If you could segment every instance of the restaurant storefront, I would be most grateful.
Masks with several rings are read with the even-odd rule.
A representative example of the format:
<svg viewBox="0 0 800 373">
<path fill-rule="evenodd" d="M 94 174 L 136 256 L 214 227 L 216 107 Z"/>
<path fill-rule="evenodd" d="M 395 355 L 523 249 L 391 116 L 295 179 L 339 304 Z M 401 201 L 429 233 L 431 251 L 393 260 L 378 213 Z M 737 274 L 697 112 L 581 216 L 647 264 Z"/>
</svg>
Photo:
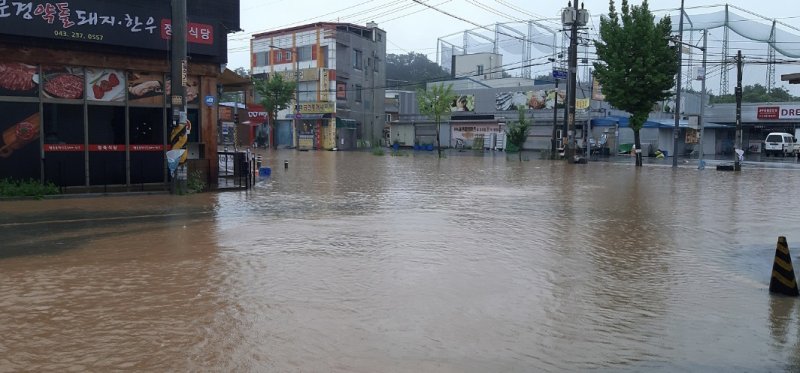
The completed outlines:
<svg viewBox="0 0 800 373">
<path fill-rule="evenodd" d="M 171 35 L 169 2 L 145 1 L 148 7 L 88 0 L 54 3 L 40 1 L 0 4 L 0 113 L 0 178 L 43 180 L 74 191 L 113 187 L 116 191 L 143 188 L 160 189 L 168 179 L 164 152 L 168 149 L 170 77 L 169 47 Z M 192 125 L 188 136 L 190 161 L 211 179 L 216 179 L 217 103 L 217 78 L 226 59 L 226 32 L 218 20 L 193 16 L 190 8 L 188 34 L 189 63 L 185 91 L 188 118 Z"/>
</svg>

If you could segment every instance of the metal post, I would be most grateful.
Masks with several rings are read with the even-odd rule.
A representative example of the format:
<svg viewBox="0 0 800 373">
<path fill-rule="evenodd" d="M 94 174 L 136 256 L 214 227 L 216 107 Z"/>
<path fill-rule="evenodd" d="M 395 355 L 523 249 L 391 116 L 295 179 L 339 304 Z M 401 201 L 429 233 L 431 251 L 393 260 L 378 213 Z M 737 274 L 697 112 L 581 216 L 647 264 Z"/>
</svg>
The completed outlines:
<svg viewBox="0 0 800 373">
<path fill-rule="evenodd" d="M 575 18 L 572 23 L 571 28 L 569 56 L 568 94 L 568 126 L 567 133 L 568 139 L 565 151 L 565 157 L 569 163 L 574 161 L 573 157 L 575 154 L 575 118 L 576 106 L 577 54 L 578 10 L 578 0 L 574 0 L 573 6 Z"/>
<path fill-rule="evenodd" d="M 742 93 L 742 67 L 743 63 L 741 50 L 739 50 L 736 57 L 737 63 L 737 84 L 735 92 L 736 104 L 736 126 L 734 154 L 734 171 L 740 171 L 741 167 L 738 154 L 737 154 L 736 150 L 742 148 L 742 136 L 741 115 Z"/>
<path fill-rule="evenodd" d="M 676 82 L 676 97 L 674 113 L 675 117 L 673 135 L 673 168 L 677 168 L 678 164 L 678 141 L 679 135 L 680 107 L 682 71 L 682 50 L 683 46 L 682 43 L 683 25 L 684 11 L 684 0 L 681 0 L 679 29 L 678 40 L 676 44 L 678 60 L 678 68 Z M 639 158 L 637 154 L 637 163 Z"/>
<path fill-rule="evenodd" d="M 704 152 L 703 146 L 704 132 L 704 117 L 706 94 L 706 78 L 707 74 L 706 70 L 707 54 L 707 40 L 708 34 L 707 30 L 703 30 L 703 57 L 702 61 L 703 75 L 703 79 L 701 83 L 701 96 L 700 117 L 698 122 L 700 127 L 699 150 L 699 162 L 702 166 L 703 162 Z"/>
</svg>

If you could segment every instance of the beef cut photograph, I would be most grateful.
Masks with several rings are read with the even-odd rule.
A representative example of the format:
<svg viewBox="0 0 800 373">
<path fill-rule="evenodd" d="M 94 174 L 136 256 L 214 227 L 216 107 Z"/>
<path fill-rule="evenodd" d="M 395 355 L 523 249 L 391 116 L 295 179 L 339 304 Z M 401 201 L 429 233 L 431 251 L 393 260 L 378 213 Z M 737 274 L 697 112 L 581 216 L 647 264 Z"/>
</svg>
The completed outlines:
<svg viewBox="0 0 800 373">
<path fill-rule="evenodd" d="M 125 76 L 124 72 L 119 70 L 99 69 L 87 68 L 86 73 L 86 90 L 88 99 L 94 101 L 124 101 L 125 95 L 125 86 L 124 82 Z"/>
<path fill-rule="evenodd" d="M 38 96 L 39 76 L 37 66 L 13 62 L 0 62 L 0 96 L 17 96 L 34 97 Z"/>
<path fill-rule="evenodd" d="M 128 76 L 128 100 L 133 104 L 163 105 L 164 99 L 165 91 L 164 84 L 164 79 L 163 75 L 159 73 L 137 72 L 130 72 Z"/>
<path fill-rule="evenodd" d="M 58 67 L 46 66 L 42 68 L 43 82 L 43 92 L 45 97 L 60 99 L 79 99 L 83 98 L 84 88 L 84 73 L 82 68 L 76 67 Z"/>
</svg>

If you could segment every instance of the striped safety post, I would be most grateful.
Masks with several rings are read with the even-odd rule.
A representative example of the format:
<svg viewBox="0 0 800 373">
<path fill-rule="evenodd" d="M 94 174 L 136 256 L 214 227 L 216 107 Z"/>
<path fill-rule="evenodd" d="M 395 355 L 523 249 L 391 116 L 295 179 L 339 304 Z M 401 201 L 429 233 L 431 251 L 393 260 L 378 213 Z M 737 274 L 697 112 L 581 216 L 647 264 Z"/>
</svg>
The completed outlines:
<svg viewBox="0 0 800 373">
<path fill-rule="evenodd" d="M 191 123 L 188 119 L 186 124 L 182 124 L 178 123 L 173 129 L 170 134 L 170 150 L 185 149 L 188 139 L 188 129 L 191 128 Z M 184 164 L 188 156 L 188 152 L 184 152 L 180 159 L 179 164 L 182 165 Z"/>
</svg>

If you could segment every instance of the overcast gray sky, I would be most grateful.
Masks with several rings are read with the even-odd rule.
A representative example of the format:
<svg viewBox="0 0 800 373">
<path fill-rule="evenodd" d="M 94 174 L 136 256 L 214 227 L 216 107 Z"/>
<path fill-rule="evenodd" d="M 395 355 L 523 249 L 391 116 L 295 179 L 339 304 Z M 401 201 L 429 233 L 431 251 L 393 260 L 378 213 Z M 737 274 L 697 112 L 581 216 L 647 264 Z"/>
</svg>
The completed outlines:
<svg viewBox="0 0 800 373">
<path fill-rule="evenodd" d="M 244 32 L 229 35 L 229 68 L 249 67 L 249 38 L 254 33 L 321 21 L 344 22 L 359 24 L 374 21 L 387 32 L 387 52 L 397 54 L 411 52 L 425 53 L 432 60 L 436 60 L 437 38 L 475 28 L 475 24 L 483 25 L 532 19 L 542 20 L 543 24 L 557 28 L 560 9 L 567 5 L 567 1 L 541 0 L 535 2 L 515 0 L 419 0 L 470 22 L 457 19 L 410 0 L 342 0 L 338 1 L 256 0 L 241 0 L 241 24 Z M 753 0 L 728 1 L 729 4 L 800 29 L 800 8 L 786 6 L 791 1 Z M 709 43 L 709 89 L 717 92 L 719 87 L 722 29 L 710 30 Z M 762 60 L 767 58 L 767 44 L 749 41 L 732 34 L 729 54 L 733 54 L 741 48 L 747 60 Z M 706 14 L 723 10 L 718 0 L 686 1 L 687 13 L 691 15 Z M 587 0 L 583 3 L 593 17 L 591 34 L 596 34 L 599 25 L 597 17 L 608 12 L 608 1 Z M 674 20 L 678 17 L 679 0 L 653 0 L 648 3 L 656 15 L 671 13 Z M 765 83 L 766 68 L 762 65 L 752 64 L 745 67 L 745 84 Z M 776 57 L 785 63 L 778 65 L 776 81 L 781 86 L 780 74 L 800 71 L 800 65 L 786 63 L 800 60 L 779 55 Z M 534 67 L 534 74 L 549 72 L 550 66 Z M 739 10 L 731 10 L 742 16 L 754 19 L 758 17 Z M 800 95 L 800 86 L 785 86 L 796 95 Z M 787 31 L 800 36 L 800 30 L 782 27 Z M 730 71 L 729 76 L 732 86 L 735 81 L 735 71 Z M 699 54 L 692 57 L 698 67 L 701 58 Z M 459 44 L 460 35 L 447 39 Z M 514 59 L 510 55 L 504 62 Z M 641 4 L 639 0 L 630 4 Z M 697 42 L 699 37 L 695 36 L 693 41 Z M 768 25 L 769 21 L 759 20 Z M 616 1 L 618 9 L 621 1 Z"/>
</svg>

